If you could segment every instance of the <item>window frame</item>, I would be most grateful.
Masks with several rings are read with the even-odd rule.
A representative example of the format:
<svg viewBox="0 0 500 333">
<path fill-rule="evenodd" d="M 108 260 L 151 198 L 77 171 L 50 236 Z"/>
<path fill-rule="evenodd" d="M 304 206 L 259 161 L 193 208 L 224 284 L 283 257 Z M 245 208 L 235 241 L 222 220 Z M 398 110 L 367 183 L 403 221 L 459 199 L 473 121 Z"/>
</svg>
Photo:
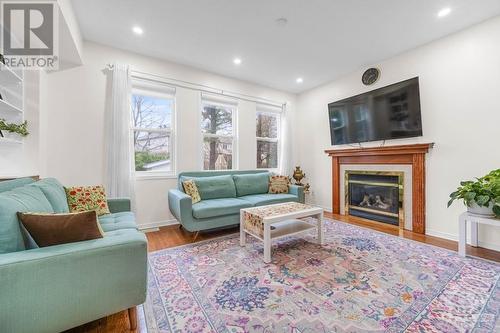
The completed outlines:
<svg viewBox="0 0 500 333">
<path fill-rule="evenodd" d="M 276 117 L 277 121 L 277 138 L 261 137 L 257 137 L 257 128 L 255 132 L 256 140 L 256 156 L 258 149 L 258 145 L 259 141 L 268 142 L 272 142 L 277 144 L 277 164 L 275 168 L 262 168 L 258 166 L 257 159 L 256 162 L 256 169 L 261 170 L 267 170 L 271 172 L 275 172 L 277 173 L 280 168 L 280 157 L 281 147 L 280 143 L 282 139 L 281 134 L 282 111 L 263 110 L 259 110 L 257 107 L 256 112 L 256 127 L 257 125 L 257 120 L 259 114 L 271 115 Z"/>
<path fill-rule="evenodd" d="M 201 140 L 200 141 L 200 170 L 205 171 L 219 171 L 216 169 L 213 170 L 204 168 L 204 144 L 205 138 L 214 138 L 231 139 L 232 151 L 232 168 L 223 170 L 238 170 L 238 125 L 237 121 L 238 117 L 238 101 L 233 102 L 233 101 L 225 103 L 223 97 L 217 97 L 213 98 L 210 96 L 203 96 L 203 93 L 200 100 L 199 119 L 199 132 Z M 203 110 L 206 105 L 214 106 L 222 108 L 227 108 L 231 110 L 232 130 L 232 135 L 221 135 L 209 133 L 203 133 Z M 222 101 L 218 101 L 219 98 Z"/>
<path fill-rule="evenodd" d="M 130 126 L 131 139 L 130 145 L 133 158 L 133 165 L 135 177 L 138 180 L 157 179 L 168 178 L 168 179 L 177 177 L 176 164 L 177 160 L 176 151 L 176 99 L 175 88 L 168 86 L 164 86 L 161 84 L 140 79 L 136 80 L 133 79 L 130 98 L 132 99 L 133 95 L 139 95 L 170 100 L 172 101 L 172 106 L 170 124 L 171 124 L 170 128 L 161 129 L 157 128 L 135 127 L 131 117 Z M 133 138 L 135 132 L 152 132 L 169 134 L 169 157 L 171 169 L 170 171 L 153 171 L 139 171 L 135 170 L 135 148 Z M 152 89 L 147 89 L 149 85 Z M 131 116 L 132 114 L 132 104 L 131 106 Z"/>
</svg>

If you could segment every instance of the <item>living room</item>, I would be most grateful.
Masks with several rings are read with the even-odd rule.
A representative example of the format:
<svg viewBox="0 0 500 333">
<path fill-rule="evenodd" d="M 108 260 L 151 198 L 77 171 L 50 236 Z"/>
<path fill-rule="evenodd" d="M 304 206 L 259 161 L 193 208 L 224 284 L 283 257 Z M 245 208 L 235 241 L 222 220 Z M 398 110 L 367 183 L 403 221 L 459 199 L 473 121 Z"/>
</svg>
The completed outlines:
<svg viewBox="0 0 500 333">
<path fill-rule="evenodd" d="M 315 1 L 176 1 L 61 0 L 55 1 L 2 1 L 2 52 L 0 79 L 0 332 L 237 332 L 496 332 L 500 330 L 500 229 L 500 156 L 495 153 L 499 137 L 496 131 L 500 48 L 500 1 Z"/>
</svg>

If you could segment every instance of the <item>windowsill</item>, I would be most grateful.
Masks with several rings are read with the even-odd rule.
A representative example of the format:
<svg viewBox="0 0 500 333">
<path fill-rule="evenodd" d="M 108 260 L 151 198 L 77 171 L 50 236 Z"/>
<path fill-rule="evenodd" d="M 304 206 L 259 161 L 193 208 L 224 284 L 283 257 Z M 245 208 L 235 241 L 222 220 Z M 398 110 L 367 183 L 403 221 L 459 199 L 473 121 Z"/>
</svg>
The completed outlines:
<svg viewBox="0 0 500 333">
<path fill-rule="evenodd" d="M 161 173 L 157 174 L 151 173 L 145 173 L 143 174 L 137 174 L 135 175 L 135 179 L 136 181 L 149 180 L 153 180 L 172 179 L 177 179 L 177 175 L 175 174 L 165 174 Z"/>
</svg>

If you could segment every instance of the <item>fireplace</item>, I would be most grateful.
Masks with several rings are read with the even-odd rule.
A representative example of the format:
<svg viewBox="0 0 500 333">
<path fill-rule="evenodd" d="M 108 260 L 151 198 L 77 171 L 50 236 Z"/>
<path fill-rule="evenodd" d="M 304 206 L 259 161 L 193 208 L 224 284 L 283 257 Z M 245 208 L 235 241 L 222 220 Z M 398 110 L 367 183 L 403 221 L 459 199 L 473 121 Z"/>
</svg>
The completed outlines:
<svg viewBox="0 0 500 333">
<path fill-rule="evenodd" d="M 405 171 L 405 175 L 409 174 L 409 177 L 405 177 L 405 181 L 410 183 L 405 187 L 404 210 L 405 214 L 399 214 L 399 218 L 407 220 L 405 224 L 400 224 L 400 228 L 404 228 L 420 234 L 425 234 L 425 191 L 425 165 L 426 155 L 433 146 L 433 142 L 416 144 L 386 146 L 350 148 L 338 148 L 324 151 L 331 157 L 332 169 L 332 212 L 334 216 L 338 214 L 348 214 L 348 210 L 341 209 L 341 182 L 344 178 L 344 173 L 341 174 L 341 168 L 348 165 L 354 167 L 343 170 L 356 170 L 356 166 L 371 166 L 375 169 L 378 165 L 391 166 L 399 166 L 404 165 L 411 168 L 409 172 Z M 400 169 L 393 169 L 399 171 L 404 171 Z M 343 200 L 346 197 L 342 195 Z M 346 189 L 343 185 L 342 189 Z M 381 168 L 379 170 L 385 170 Z"/>
<path fill-rule="evenodd" d="M 345 170 L 345 210 L 346 214 L 384 223 L 397 226 L 404 227 L 404 210 L 403 206 L 404 194 L 404 172 L 380 171 L 357 171 Z"/>
</svg>

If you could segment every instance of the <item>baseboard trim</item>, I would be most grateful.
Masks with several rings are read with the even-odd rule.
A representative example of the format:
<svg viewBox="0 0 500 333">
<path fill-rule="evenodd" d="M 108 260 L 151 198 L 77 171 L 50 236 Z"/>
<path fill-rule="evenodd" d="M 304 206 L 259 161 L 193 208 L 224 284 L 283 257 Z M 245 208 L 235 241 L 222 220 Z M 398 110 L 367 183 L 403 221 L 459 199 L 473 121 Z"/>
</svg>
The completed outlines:
<svg viewBox="0 0 500 333">
<path fill-rule="evenodd" d="M 426 231 L 426 235 L 442 238 L 458 242 L 458 235 L 443 232 L 434 230 L 431 230 L 427 229 Z M 497 251 L 500 251 L 500 245 L 494 243 L 486 242 L 479 240 L 478 239 L 478 243 L 479 247 L 481 247 Z M 470 236 L 467 237 L 467 241 L 469 244 L 470 240 Z"/>
<path fill-rule="evenodd" d="M 455 241 L 458 241 L 458 237 L 457 235 L 443 232 L 429 229 L 426 229 L 426 230 L 425 234 L 431 236 L 442 238 Z"/>
<path fill-rule="evenodd" d="M 324 209 L 324 211 L 328 213 L 332 213 L 333 209 L 332 211 L 332 207 L 330 207 L 319 205 L 312 203 L 305 203 L 307 204 L 319 207 Z"/>
<path fill-rule="evenodd" d="M 177 225 L 180 223 L 175 219 L 169 219 L 171 220 L 166 220 L 153 222 L 140 224 L 138 225 L 138 229 L 145 232 L 156 231 L 161 227 L 173 225 Z"/>
</svg>

